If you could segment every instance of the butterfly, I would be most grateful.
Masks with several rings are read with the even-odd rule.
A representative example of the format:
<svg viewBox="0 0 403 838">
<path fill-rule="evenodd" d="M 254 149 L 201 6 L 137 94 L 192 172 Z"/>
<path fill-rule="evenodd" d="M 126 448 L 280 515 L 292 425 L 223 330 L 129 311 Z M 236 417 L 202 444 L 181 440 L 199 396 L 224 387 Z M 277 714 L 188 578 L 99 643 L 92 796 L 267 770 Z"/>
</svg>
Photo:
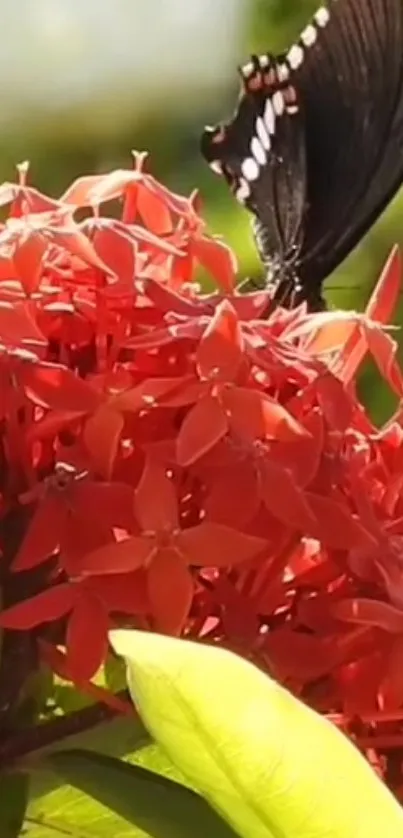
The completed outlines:
<svg viewBox="0 0 403 838">
<path fill-rule="evenodd" d="M 321 287 L 325 279 L 348 255 L 370 228 L 398 190 L 403 180 L 403 0 L 334 0 L 318 9 L 295 43 L 283 54 L 254 55 L 240 68 L 241 94 L 232 121 L 204 129 L 201 141 L 201 151 L 211 168 L 226 180 L 235 196 L 254 216 L 254 234 L 258 250 L 266 271 L 266 283 L 273 291 L 273 298 L 283 306 L 292 307 L 305 300 L 311 311 L 325 308 Z"/>
</svg>

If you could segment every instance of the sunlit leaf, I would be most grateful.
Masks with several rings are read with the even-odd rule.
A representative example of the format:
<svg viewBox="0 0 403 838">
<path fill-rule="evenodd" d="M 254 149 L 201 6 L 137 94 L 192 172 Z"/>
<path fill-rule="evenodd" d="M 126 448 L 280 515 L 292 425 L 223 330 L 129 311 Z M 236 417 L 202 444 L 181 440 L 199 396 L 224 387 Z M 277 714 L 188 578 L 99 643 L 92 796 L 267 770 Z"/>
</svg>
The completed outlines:
<svg viewBox="0 0 403 838">
<path fill-rule="evenodd" d="M 243 838 L 365 838 L 377 838 L 381 835 L 399 836 L 403 829 L 403 810 L 352 743 L 326 719 L 318 715 L 252 664 L 223 649 L 143 632 L 116 631 L 111 633 L 111 641 L 117 653 L 127 660 L 129 685 L 133 698 L 149 731 L 188 780 Z"/>
</svg>

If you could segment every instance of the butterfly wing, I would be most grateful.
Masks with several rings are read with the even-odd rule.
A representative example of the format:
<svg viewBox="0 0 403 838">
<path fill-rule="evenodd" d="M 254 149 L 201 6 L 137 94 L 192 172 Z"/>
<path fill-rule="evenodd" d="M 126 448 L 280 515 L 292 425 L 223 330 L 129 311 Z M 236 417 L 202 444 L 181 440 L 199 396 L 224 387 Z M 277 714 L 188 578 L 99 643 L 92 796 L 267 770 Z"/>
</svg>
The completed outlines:
<svg viewBox="0 0 403 838">
<path fill-rule="evenodd" d="M 292 81 L 299 93 L 305 113 L 308 182 L 308 203 L 304 227 L 304 241 L 300 256 L 299 276 L 303 285 L 320 285 L 325 277 L 345 258 L 371 226 L 397 191 L 403 180 L 403 0 L 333 0 L 328 10 L 322 7 L 314 17 L 315 37 L 309 26 L 302 34 L 298 45 L 301 51 L 299 64 L 290 50 L 286 59 Z"/>
<path fill-rule="evenodd" d="M 256 236 L 262 257 L 269 270 L 269 280 L 278 281 L 287 274 L 291 275 L 302 241 L 302 220 L 306 197 L 305 141 L 303 119 L 297 99 L 295 88 L 278 76 L 278 64 L 267 55 L 259 59 L 255 57 L 241 69 L 244 89 L 232 121 L 221 126 L 205 130 L 202 139 L 202 152 L 212 168 L 225 177 L 237 199 L 256 216 Z"/>
<path fill-rule="evenodd" d="M 269 265 L 291 262 L 290 254 L 299 251 L 297 270 L 306 298 L 319 298 L 322 281 L 353 249 L 393 197 L 403 180 L 403 0 L 330 0 L 328 7 L 322 6 L 288 52 L 274 61 L 277 77 L 273 73 L 256 99 L 248 85 L 233 122 L 224 129 L 225 158 L 231 158 L 232 175 L 229 179 L 221 153 L 224 146 L 216 145 L 217 163 L 235 188 L 238 197 L 256 216 L 257 243 L 264 262 Z M 242 167 L 257 127 L 256 116 L 264 111 L 264 99 L 273 96 L 280 80 L 282 90 L 295 90 L 299 116 L 291 129 L 281 118 L 276 122 L 272 147 L 273 152 L 251 183 Z M 267 55 L 252 61 L 251 81 L 255 83 L 257 74 L 267 65 Z M 252 111 L 248 121 L 241 118 L 244 109 Z"/>
</svg>

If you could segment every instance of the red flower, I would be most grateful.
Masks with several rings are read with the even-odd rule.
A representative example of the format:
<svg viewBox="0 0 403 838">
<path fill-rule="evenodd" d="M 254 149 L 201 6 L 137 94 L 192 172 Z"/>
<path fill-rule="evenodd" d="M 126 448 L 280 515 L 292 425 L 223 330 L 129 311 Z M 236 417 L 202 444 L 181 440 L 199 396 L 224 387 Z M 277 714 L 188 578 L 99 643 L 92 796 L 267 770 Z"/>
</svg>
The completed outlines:
<svg viewBox="0 0 403 838">
<path fill-rule="evenodd" d="M 27 631 L 56 620 L 61 649 L 40 640 L 42 656 L 54 670 L 97 699 L 119 704 L 89 681 L 108 654 L 107 632 L 112 620 L 121 625 L 124 614 L 137 625 L 225 644 L 256 660 L 322 712 L 336 711 L 346 726 L 349 712 L 369 720 L 371 747 L 383 741 L 380 727 L 387 715 L 397 744 L 403 698 L 400 659 L 402 649 L 403 417 L 401 407 L 383 427 L 377 429 L 356 397 L 356 376 L 367 354 L 401 405 L 403 385 L 395 340 L 382 324 L 389 322 L 400 293 L 400 256 L 394 249 L 364 314 L 334 310 L 309 316 L 303 306 L 291 312 L 278 308 L 266 319 L 269 290 L 248 294 L 236 290 L 236 258 L 224 243 L 207 235 L 197 193 L 182 197 L 171 192 L 146 170 L 145 155 L 134 154 L 134 168 L 78 178 L 57 202 L 26 184 L 27 166 L 19 167 L 19 183 L 0 185 L 0 205 L 9 207 L 9 216 L 0 227 L 0 544 L 4 602 L 14 602 L 21 583 L 21 602 L 1 612 L 0 625 Z M 195 281 L 195 266 L 201 265 L 217 286 L 205 295 Z M 36 596 L 23 600 L 30 578 L 46 580 Z M 109 200 L 122 203 L 121 218 L 106 216 Z M 51 557 L 51 579 L 39 565 Z"/>
<path fill-rule="evenodd" d="M 187 529 L 181 529 L 177 497 L 173 483 L 160 466 L 148 459 L 136 493 L 135 506 L 136 514 L 142 533 L 97 550 L 85 556 L 82 562 L 82 571 L 87 574 L 98 573 L 126 573 L 143 566 L 147 568 L 148 590 L 151 610 L 157 629 L 173 633 L 180 632 L 188 615 L 193 596 L 194 588 L 189 566 L 231 567 L 252 558 L 265 548 L 266 542 L 262 539 L 247 535 L 225 526 L 206 522 Z"/>
<path fill-rule="evenodd" d="M 66 636 L 66 663 L 70 678 L 78 682 L 90 680 L 94 676 L 106 657 L 108 642 L 108 631 L 111 626 L 109 616 L 110 612 L 120 612 L 135 615 L 147 613 L 148 607 L 144 576 L 140 570 L 126 575 L 115 574 L 87 579 L 62 583 L 48 589 L 3 611 L 0 615 L 0 625 L 5 628 L 20 630 L 28 630 L 40 625 L 68 616 L 68 626 Z"/>
<path fill-rule="evenodd" d="M 113 528 L 132 530 L 135 523 L 132 508 L 133 490 L 125 484 L 113 483 L 102 483 L 91 480 L 87 474 L 77 472 L 75 468 L 65 463 L 57 463 L 55 469 L 55 473 L 25 497 L 26 501 L 38 499 L 36 508 L 24 538 L 14 560 L 13 569 L 19 571 L 30 569 L 40 564 L 59 551 L 61 565 L 70 573 L 75 574 L 75 559 L 93 547 L 113 539 Z"/>
</svg>

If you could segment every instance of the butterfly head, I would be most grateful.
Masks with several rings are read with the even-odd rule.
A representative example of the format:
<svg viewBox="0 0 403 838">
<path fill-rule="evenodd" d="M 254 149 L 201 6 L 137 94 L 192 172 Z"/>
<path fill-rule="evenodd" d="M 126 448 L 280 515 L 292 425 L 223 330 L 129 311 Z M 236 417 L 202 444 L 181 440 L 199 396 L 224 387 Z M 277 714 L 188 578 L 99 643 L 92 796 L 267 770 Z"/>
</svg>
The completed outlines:
<svg viewBox="0 0 403 838">
<path fill-rule="evenodd" d="M 242 149 L 243 139 L 241 135 L 241 147 L 239 147 L 231 125 L 221 125 L 213 127 L 206 127 L 201 138 L 201 150 L 204 157 L 213 171 L 218 175 L 225 178 L 231 190 L 240 203 L 247 205 L 251 190 L 244 172 L 243 160 L 247 155 L 247 149 Z M 252 162 L 250 174 L 254 177 L 257 166 Z"/>
<path fill-rule="evenodd" d="M 201 137 L 201 151 L 205 159 L 208 163 L 211 169 L 217 174 L 221 176 L 224 174 L 223 169 L 223 153 L 225 150 L 226 126 L 222 125 L 215 126 L 206 126 Z"/>
</svg>

